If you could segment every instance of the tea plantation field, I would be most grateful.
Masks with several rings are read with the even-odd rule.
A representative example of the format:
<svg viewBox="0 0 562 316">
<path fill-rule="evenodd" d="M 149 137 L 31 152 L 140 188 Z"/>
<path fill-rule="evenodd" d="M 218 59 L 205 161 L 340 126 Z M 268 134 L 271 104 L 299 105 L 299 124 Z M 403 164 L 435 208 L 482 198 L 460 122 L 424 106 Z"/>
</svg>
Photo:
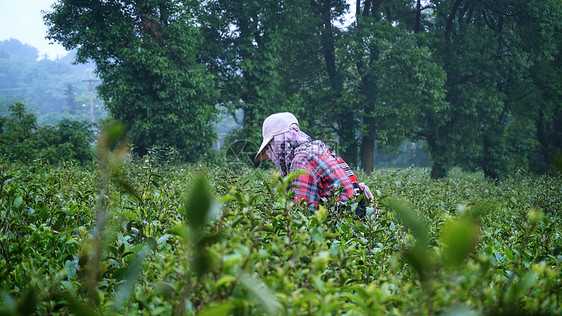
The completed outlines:
<svg viewBox="0 0 562 316">
<path fill-rule="evenodd" d="M 286 187 L 291 178 L 280 179 L 274 170 L 253 169 L 236 166 L 186 165 L 168 164 L 151 157 L 122 164 L 111 156 L 98 166 L 88 167 L 73 165 L 54 166 L 4 163 L 0 170 L 0 314 L 13 315 L 107 315 L 257 315 L 435 315 L 562 314 L 562 178 L 521 175 L 495 183 L 475 174 L 454 171 L 448 179 L 432 180 L 425 169 L 377 170 L 370 176 L 358 175 L 373 189 L 380 211 L 369 209 L 369 218 L 364 222 L 353 217 L 354 204 L 333 212 L 333 201 L 326 201 L 325 206 L 313 214 L 292 203 Z"/>
</svg>

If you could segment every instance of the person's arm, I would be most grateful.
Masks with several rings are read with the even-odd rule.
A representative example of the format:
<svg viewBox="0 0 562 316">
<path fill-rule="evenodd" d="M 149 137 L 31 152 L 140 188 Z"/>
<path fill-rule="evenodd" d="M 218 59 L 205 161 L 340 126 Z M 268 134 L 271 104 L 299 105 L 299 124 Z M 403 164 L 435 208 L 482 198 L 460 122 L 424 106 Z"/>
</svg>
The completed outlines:
<svg viewBox="0 0 562 316">
<path fill-rule="evenodd" d="M 370 189 L 365 183 L 361 182 L 359 185 L 360 189 L 363 191 L 364 195 L 364 197 L 370 200 L 372 200 L 375 198 L 370 190 Z"/>
</svg>

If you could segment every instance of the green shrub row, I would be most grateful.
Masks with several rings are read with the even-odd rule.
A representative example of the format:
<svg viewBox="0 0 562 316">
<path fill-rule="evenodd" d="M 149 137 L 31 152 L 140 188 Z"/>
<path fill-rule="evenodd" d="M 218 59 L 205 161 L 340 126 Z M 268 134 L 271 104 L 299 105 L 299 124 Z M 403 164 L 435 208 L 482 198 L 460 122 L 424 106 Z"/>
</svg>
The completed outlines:
<svg viewBox="0 0 562 316">
<path fill-rule="evenodd" d="M 36 116 L 26 112 L 25 105 L 19 102 L 10 106 L 10 114 L 5 117 L 0 115 L 0 157 L 6 160 L 30 163 L 36 160 L 55 164 L 66 162 L 91 163 L 95 157 L 92 145 L 94 134 L 92 128 L 92 124 L 84 121 L 76 121 L 65 119 L 61 120 L 57 125 L 38 126 Z"/>
<path fill-rule="evenodd" d="M 481 175 L 456 172 L 449 179 L 431 180 L 426 169 L 378 170 L 368 177 L 362 176 L 374 191 L 380 210 L 370 209 L 368 221 L 355 220 L 351 203 L 344 209 L 333 210 L 334 201 L 327 201 L 319 211 L 311 213 L 304 207 L 293 203 L 287 189 L 290 178 L 281 179 L 269 170 L 199 164 L 181 165 L 160 164 L 150 155 L 123 165 L 124 150 L 113 142 L 112 150 L 102 151 L 98 169 L 70 164 L 55 167 L 39 164 L 8 163 L 1 167 L 0 191 L 0 310 L 6 314 L 76 314 L 219 315 L 290 314 L 346 315 L 519 314 L 560 314 L 562 247 L 561 227 L 562 183 L 561 178 L 522 176 L 495 183 L 487 180 Z"/>
</svg>

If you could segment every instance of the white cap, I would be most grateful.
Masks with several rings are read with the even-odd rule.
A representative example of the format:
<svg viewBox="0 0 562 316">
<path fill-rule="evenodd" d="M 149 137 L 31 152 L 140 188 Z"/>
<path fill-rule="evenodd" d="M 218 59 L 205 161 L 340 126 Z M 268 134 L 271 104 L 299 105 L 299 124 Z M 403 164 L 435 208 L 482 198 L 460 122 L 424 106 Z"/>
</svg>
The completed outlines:
<svg viewBox="0 0 562 316">
<path fill-rule="evenodd" d="M 264 160 L 268 157 L 264 149 L 269 143 L 276 135 L 282 134 L 290 130 L 291 126 L 295 124 L 298 128 L 298 120 L 293 114 L 288 112 L 280 113 L 273 114 L 268 117 L 264 120 L 262 129 L 263 141 L 255 157 L 256 162 Z"/>
</svg>

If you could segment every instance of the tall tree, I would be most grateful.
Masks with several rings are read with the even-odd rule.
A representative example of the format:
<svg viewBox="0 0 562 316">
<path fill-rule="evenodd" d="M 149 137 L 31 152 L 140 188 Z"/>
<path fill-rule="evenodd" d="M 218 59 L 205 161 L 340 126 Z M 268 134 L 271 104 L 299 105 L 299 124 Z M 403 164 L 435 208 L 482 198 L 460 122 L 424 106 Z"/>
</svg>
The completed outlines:
<svg viewBox="0 0 562 316">
<path fill-rule="evenodd" d="M 402 140 L 415 138 L 421 127 L 419 123 L 422 115 L 429 111 L 441 111 L 445 106 L 443 89 L 445 77 L 444 72 L 431 58 L 430 50 L 416 33 L 425 28 L 421 12 L 431 7 L 421 7 L 420 2 L 399 0 L 383 2 L 383 1 L 357 1 L 356 16 L 356 23 L 349 32 L 350 64 L 351 62 L 349 81 L 354 89 L 354 97 L 350 98 L 350 106 L 360 110 L 361 142 L 361 167 L 368 173 L 372 171 L 374 163 L 375 140 L 384 145 L 397 146 Z"/>
<path fill-rule="evenodd" d="M 533 77 L 540 76 L 536 70 L 540 60 L 548 60 L 548 56 L 552 57 L 556 47 L 553 29 L 559 29 L 554 22 L 560 11 L 560 4 L 553 1 L 476 1 L 452 0 L 448 1 L 435 1 L 436 8 L 435 31 L 435 54 L 439 59 L 447 73 L 447 100 L 450 105 L 449 110 L 427 118 L 423 136 L 427 141 L 433 160 L 432 177 L 443 177 L 454 163 L 469 168 L 481 168 L 487 177 L 498 178 L 504 174 L 508 165 L 506 158 L 509 147 L 504 136 L 510 118 L 514 112 L 514 105 L 526 98 L 530 91 L 537 91 L 534 87 L 529 90 L 520 88 L 527 86 Z"/>
<path fill-rule="evenodd" d="M 262 121 L 265 117 L 273 112 L 292 111 L 297 115 L 303 127 L 313 134 L 320 134 L 327 120 L 323 117 L 322 105 L 332 103 L 332 97 L 323 97 L 332 91 L 327 70 L 331 66 L 327 66 L 322 48 L 321 30 L 324 26 L 320 17 L 313 11 L 310 3 L 299 1 L 266 1 L 248 0 L 244 1 L 222 0 L 205 2 L 205 14 L 201 20 L 205 33 L 207 46 L 205 54 L 213 72 L 218 73 L 221 94 L 220 103 L 232 110 L 242 109 L 244 114 L 242 120 L 243 126 L 239 136 L 259 141 Z M 335 65 L 333 58 L 330 65 Z M 330 51 L 334 54 L 333 46 Z"/>
<path fill-rule="evenodd" d="M 76 100 L 76 97 L 73 85 L 70 83 L 68 83 L 65 92 L 66 101 L 64 109 L 69 113 L 69 114 L 74 115 L 78 114 L 78 108 Z"/>
<path fill-rule="evenodd" d="M 216 0 L 206 2 L 201 22 L 207 45 L 205 51 L 206 60 L 213 72 L 219 74 L 220 103 L 233 112 L 237 109 L 243 109 L 241 137 L 252 139 L 258 142 L 261 132 L 261 122 L 273 110 L 283 106 L 284 95 L 279 88 L 279 70 L 280 66 L 279 45 L 280 30 L 287 15 L 287 11 L 279 1 L 248 1 Z"/>
<path fill-rule="evenodd" d="M 199 52 L 203 44 L 203 39 L 197 25 L 195 11 L 201 4 L 197 1 L 158 0 L 154 1 L 143 0 L 127 1 L 110 0 L 106 1 L 86 1 L 62 0 L 53 5 L 53 10 L 44 16 L 49 29 L 47 37 L 60 43 L 67 49 L 77 49 L 77 62 L 94 61 L 97 72 L 102 81 L 98 88 L 99 93 L 104 100 L 111 115 L 127 124 L 137 152 L 144 155 L 153 146 L 174 146 L 188 160 L 193 161 L 199 158 L 209 150 L 215 136 L 210 122 L 215 118 L 215 103 L 214 76 L 206 71 L 206 67 L 200 60 Z"/>
<path fill-rule="evenodd" d="M 348 101 L 349 96 L 345 86 L 344 70 L 346 66 L 344 60 L 347 49 L 342 39 L 343 30 L 335 24 L 341 21 L 348 7 L 346 1 L 314 0 L 310 1 L 311 11 L 316 20 L 316 28 L 320 41 L 320 50 L 323 57 L 324 67 L 327 78 L 326 82 L 316 91 L 319 102 L 316 106 L 316 115 L 320 117 L 321 126 L 330 130 L 338 137 L 340 148 L 340 154 L 349 164 L 357 165 L 358 150 L 357 127 L 356 121 L 358 109 L 351 107 Z"/>
<path fill-rule="evenodd" d="M 517 47 L 516 64 L 516 72 L 508 87 L 508 97 L 509 111 L 513 119 L 510 125 L 510 132 L 515 131 L 517 136 L 508 145 L 507 150 L 517 158 L 510 158 L 510 162 L 525 160 L 529 165 L 516 165 L 521 168 L 541 172 L 547 171 L 548 165 L 552 163 L 554 158 L 562 152 L 562 9 L 562 2 L 554 0 L 545 1 L 519 1 L 514 3 L 516 10 L 510 10 L 518 13 L 512 17 L 513 21 L 512 28 L 505 31 L 504 40 L 510 47 Z"/>
</svg>

